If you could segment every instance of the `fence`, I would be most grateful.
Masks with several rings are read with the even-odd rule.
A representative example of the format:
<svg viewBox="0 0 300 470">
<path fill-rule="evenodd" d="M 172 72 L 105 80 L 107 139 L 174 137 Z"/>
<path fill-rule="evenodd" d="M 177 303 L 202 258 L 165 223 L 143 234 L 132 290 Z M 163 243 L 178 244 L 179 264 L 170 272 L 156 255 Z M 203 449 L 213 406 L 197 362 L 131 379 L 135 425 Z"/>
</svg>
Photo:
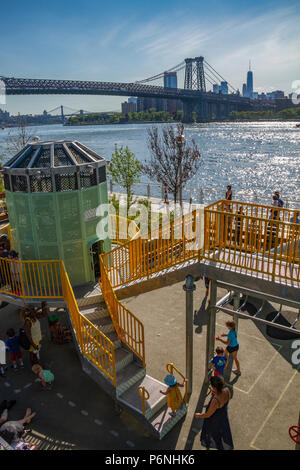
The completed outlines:
<svg viewBox="0 0 300 470">
<path fill-rule="evenodd" d="M 109 258 L 102 255 L 100 257 L 100 264 L 101 278 L 100 282 L 102 294 L 119 338 L 142 360 L 144 367 L 145 365 L 145 351 L 144 328 L 142 323 L 118 300 L 114 291 L 108 275 L 107 267 L 106 263 Z"/>
<path fill-rule="evenodd" d="M 182 198 L 184 202 L 189 202 L 192 197 L 192 203 L 203 204 L 207 205 L 224 198 L 226 189 L 220 189 L 200 187 L 191 187 L 190 185 L 182 190 Z M 149 199 L 150 198 L 164 199 L 164 188 L 163 184 L 144 182 L 133 184 L 132 191 L 134 195 Z M 262 204 L 267 205 L 272 203 L 272 193 L 268 194 L 253 190 L 252 191 L 247 189 L 248 190 L 233 190 L 234 199 L 255 204 Z M 299 198 L 295 197 L 291 198 L 283 197 L 284 201 L 284 207 L 292 209 L 300 209 L 300 195 Z M 109 187 L 110 193 L 124 193 L 125 189 L 109 180 Z M 173 197 L 169 192 L 169 199 Z"/>
<path fill-rule="evenodd" d="M 232 266 L 254 271 L 258 273 L 271 275 L 272 279 L 279 278 L 291 281 L 299 281 L 300 241 L 300 235 L 299 212 L 280 208 L 233 201 L 219 201 L 205 208 L 205 227 L 204 258 Z"/>
</svg>

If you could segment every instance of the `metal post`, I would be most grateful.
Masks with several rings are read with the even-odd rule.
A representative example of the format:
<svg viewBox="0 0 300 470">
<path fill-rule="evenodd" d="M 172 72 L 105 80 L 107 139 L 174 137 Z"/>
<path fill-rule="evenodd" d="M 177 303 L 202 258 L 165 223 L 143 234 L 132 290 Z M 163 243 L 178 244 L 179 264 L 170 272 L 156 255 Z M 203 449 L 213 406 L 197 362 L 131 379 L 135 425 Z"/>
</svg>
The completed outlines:
<svg viewBox="0 0 300 470">
<path fill-rule="evenodd" d="M 150 193 L 150 184 L 148 184 L 147 187 L 147 195 L 149 201 L 151 196 Z"/>
<path fill-rule="evenodd" d="M 235 292 L 234 291 L 233 300 L 234 311 L 237 311 L 240 305 L 240 298 L 239 293 Z M 238 319 L 239 319 L 238 315 L 234 314 L 233 316 L 233 320 L 234 320 L 236 325 L 236 329 L 238 329 Z"/>
<path fill-rule="evenodd" d="M 192 275 L 188 275 L 186 278 L 186 283 L 183 287 L 186 293 L 186 378 L 188 379 L 187 388 L 187 399 L 189 399 L 192 393 L 193 377 L 193 293 L 196 288 L 194 283 L 194 279 Z"/>
<path fill-rule="evenodd" d="M 210 306 L 208 312 L 207 336 L 206 347 L 206 356 L 205 371 L 205 375 L 207 382 L 209 379 L 209 367 L 210 361 L 213 356 L 214 347 L 215 343 L 216 309 L 217 291 L 217 284 L 215 280 L 211 280 L 210 285 Z"/>
</svg>

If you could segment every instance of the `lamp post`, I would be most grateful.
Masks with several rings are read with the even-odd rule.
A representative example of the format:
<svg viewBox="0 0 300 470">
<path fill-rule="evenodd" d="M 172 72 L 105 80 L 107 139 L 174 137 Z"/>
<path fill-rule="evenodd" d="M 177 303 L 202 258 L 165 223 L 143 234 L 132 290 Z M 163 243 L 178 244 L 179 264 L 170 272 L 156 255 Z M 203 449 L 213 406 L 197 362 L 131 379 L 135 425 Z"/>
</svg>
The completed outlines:
<svg viewBox="0 0 300 470">
<path fill-rule="evenodd" d="M 186 279 L 186 283 L 183 287 L 183 289 L 186 293 L 186 377 L 188 380 L 187 389 L 188 401 L 192 393 L 193 377 L 193 292 L 195 291 L 196 287 L 194 283 L 194 277 L 191 275 L 187 275 Z"/>
</svg>

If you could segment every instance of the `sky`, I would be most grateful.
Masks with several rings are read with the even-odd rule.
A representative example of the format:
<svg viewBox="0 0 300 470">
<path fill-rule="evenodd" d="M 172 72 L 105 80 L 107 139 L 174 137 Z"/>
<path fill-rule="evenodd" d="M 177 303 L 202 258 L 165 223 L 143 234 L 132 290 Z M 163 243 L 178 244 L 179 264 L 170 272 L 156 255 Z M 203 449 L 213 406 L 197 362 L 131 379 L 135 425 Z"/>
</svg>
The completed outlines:
<svg viewBox="0 0 300 470">
<path fill-rule="evenodd" d="M 254 74 L 254 89 L 259 92 L 279 89 L 291 93 L 292 81 L 300 79 L 300 16 L 299 1 L 257 0 L 228 0 L 224 2 L 217 0 L 204 1 L 198 0 L 152 0 L 148 2 L 133 0 L 87 0 L 55 0 L 23 1 L 15 0 L 0 4 L 0 76 L 130 82 L 143 79 L 169 69 L 186 58 L 200 55 L 236 88 L 241 90 L 251 59 L 251 68 Z M 12 113 L 41 113 L 44 109 L 48 111 L 62 104 L 77 109 L 92 111 L 107 111 L 120 110 L 121 97 L 89 96 L 8 96 L 6 105 L 0 107 Z"/>
</svg>

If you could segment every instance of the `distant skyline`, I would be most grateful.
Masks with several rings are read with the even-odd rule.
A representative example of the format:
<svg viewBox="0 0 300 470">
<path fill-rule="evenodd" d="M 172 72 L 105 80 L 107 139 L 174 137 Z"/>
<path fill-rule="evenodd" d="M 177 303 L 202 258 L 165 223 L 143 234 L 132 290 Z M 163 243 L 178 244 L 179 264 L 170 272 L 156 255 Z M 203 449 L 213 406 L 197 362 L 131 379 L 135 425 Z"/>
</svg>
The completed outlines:
<svg viewBox="0 0 300 470">
<path fill-rule="evenodd" d="M 223 76 L 241 91 L 246 78 L 250 60 L 254 78 L 254 90 L 259 92 L 280 89 L 290 94 L 292 81 L 300 79 L 300 15 L 298 1 L 257 1 L 229 0 L 225 2 L 215 0 L 205 3 L 194 0 L 187 0 L 183 3 L 177 0 L 142 2 L 136 0 L 107 2 L 92 0 L 86 1 L 68 0 L 45 2 L 15 0 L 15 2 L 1 6 L 0 55 L 0 76 L 132 82 L 154 75 L 170 68 L 186 58 L 201 55 Z M 41 113 L 44 109 L 49 110 L 61 104 L 77 109 L 109 111 L 120 109 L 121 97 L 48 95 L 42 96 L 8 96 L 6 106 L 0 104 L 0 108 L 13 113 Z"/>
</svg>

